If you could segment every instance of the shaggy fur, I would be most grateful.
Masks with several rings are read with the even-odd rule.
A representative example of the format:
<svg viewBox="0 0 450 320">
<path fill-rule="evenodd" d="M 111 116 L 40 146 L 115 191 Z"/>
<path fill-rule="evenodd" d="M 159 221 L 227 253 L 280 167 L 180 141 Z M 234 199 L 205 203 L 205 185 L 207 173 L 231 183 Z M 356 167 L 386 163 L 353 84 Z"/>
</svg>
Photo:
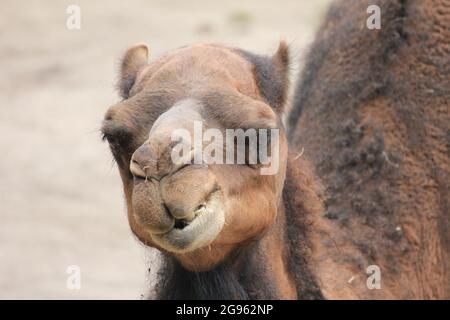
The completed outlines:
<svg viewBox="0 0 450 320">
<path fill-rule="evenodd" d="M 319 216 L 323 211 L 322 203 L 318 196 L 319 192 L 319 186 L 306 161 L 298 159 L 291 155 L 288 162 L 288 169 L 283 194 L 286 219 L 286 235 L 285 239 L 288 249 L 287 262 L 288 270 L 294 279 L 299 299 L 307 300 L 312 299 L 322 299 L 324 298 L 314 275 L 311 271 L 308 263 L 309 253 L 312 249 L 312 244 L 309 239 L 309 230 L 314 227 L 312 222 L 315 216 Z"/>
<path fill-rule="evenodd" d="M 276 299 L 276 292 L 271 281 L 259 248 L 257 242 L 241 248 L 219 266 L 209 271 L 201 272 L 195 272 L 186 270 L 171 256 L 165 254 L 162 268 L 158 273 L 158 279 L 156 287 L 156 295 L 157 299 L 170 300 L 180 300 L 184 299 L 193 300 L 223 300 L 236 299 L 240 300 L 249 299 Z M 236 274 L 236 270 L 233 265 L 237 261 L 242 261 L 240 267 L 240 272 Z"/>
<path fill-rule="evenodd" d="M 294 145 L 305 148 L 305 156 L 313 161 L 316 171 L 326 187 L 325 215 L 333 226 L 335 241 L 346 248 L 334 260 L 339 264 L 349 266 L 358 273 L 364 273 L 365 267 L 371 264 L 380 265 L 382 272 L 382 288 L 375 297 L 408 298 L 450 298 L 450 155 L 449 151 L 450 139 L 450 3 L 446 1 L 382 0 L 374 1 L 344 0 L 333 4 L 310 52 L 296 92 L 293 110 L 288 119 L 290 135 Z M 366 9 L 370 3 L 381 7 L 382 30 L 370 30 L 365 27 L 367 16 Z"/>
</svg>

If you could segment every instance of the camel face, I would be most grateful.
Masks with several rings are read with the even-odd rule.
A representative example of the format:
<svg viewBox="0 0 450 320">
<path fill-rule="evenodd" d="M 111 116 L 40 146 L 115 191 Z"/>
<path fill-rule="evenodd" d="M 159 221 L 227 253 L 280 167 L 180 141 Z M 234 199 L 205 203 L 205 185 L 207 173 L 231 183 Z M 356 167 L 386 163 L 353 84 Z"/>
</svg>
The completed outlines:
<svg viewBox="0 0 450 320">
<path fill-rule="evenodd" d="M 192 99 L 186 99 L 178 102 L 166 112 L 159 116 L 150 130 L 149 137 L 132 155 L 130 166 L 130 170 L 134 178 L 134 183 L 132 197 L 133 217 L 149 234 L 153 242 L 162 248 L 174 252 L 188 252 L 207 245 L 213 241 L 221 230 L 224 224 L 224 201 L 222 193 L 214 174 L 207 164 L 203 163 L 198 164 L 183 162 L 178 163 L 172 160 L 172 151 L 175 145 L 171 134 L 176 130 L 191 128 L 194 121 L 202 121 L 202 117 L 199 112 L 200 103 Z"/>
<path fill-rule="evenodd" d="M 109 109 L 106 114 L 102 129 L 118 165 L 125 190 L 129 222 L 132 230 L 143 243 L 173 255 L 185 268 L 196 271 L 210 269 L 225 259 L 237 246 L 260 238 L 273 224 L 280 200 L 285 174 L 287 147 L 283 126 L 276 105 L 269 105 L 270 101 L 276 101 L 277 97 L 264 97 L 264 91 L 284 93 L 286 88 L 261 88 L 255 65 L 241 51 L 215 45 L 196 45 L 175 50 L 148 64 L 148 51 L 146 45 L 138 45 L 128 50 L 123 60 L 119 87 L 124 100 Z M 267 138 L 271 159 L 277 158 L 276 170 L 271 174 L 261 174 L 261 169 L 268 166 L 261 163 L 249 163 L 246 150 L 244 163 L 230 163 L 224 160 L 229 148 L 235 151 L 239 148 L 237 140 L 226 140 L 226 134 L 230 129 L 255 130 L 262 132 L 277 132 L 277 139 Z M 198 150 L 204 151 L 214 145 L 214 157 L 223 149 L 224 161 L 197 160 Z M 277 72 L 285 69 L 277 55 L 286 55 L 286 46 L 280 46 L 279 52 L 272 59 L 268 59 L 265 68 Z M 181 146 L 186 147 L 181 161 L 174 160 L 175 148 Z M 224 138 L 220 144 L 219 139 L 205 138 L 211 132 Z M 188 137 L 176 136 L 175 132 L 184 132 Z"/>
</svg>

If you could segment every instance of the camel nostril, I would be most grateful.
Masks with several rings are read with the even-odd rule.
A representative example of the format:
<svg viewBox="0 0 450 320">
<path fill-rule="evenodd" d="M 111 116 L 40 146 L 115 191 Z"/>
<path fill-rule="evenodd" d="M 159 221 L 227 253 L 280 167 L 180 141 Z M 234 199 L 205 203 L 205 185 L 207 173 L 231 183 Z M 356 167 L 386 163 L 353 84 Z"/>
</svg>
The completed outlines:
<svg viewBox="0 0 450 320">
<path fill-rule="evenodd" d="M 146 178 L 146 173 L 136 160 L 132 159 L 131 163 L 130 164 L 130 170 L 134 177 L 139 178 Z"/>
</svg>

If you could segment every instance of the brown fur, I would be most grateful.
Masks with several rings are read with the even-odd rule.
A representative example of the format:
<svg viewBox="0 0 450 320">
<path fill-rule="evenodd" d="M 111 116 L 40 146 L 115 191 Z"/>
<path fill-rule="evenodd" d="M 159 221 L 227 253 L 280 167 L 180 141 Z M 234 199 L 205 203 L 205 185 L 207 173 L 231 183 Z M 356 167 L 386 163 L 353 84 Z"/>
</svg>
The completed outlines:
<svg viewBox="0 0 450 320">
<path fill-rule="evenodd" d="M 305 147 L 304 156 L 312 160 L 326 188 L 325 213 L 333 240 L 316 240 L 324 245 L 322 257 L 326 257 L 345 274 L 318 267 L 315 273 L 322 282 L 322 287 L 327 297 L 392 298 L 413 299 L 450 298 L 450 209 L 449 205 L 450 159 L 449 155 L 450 119 L 450 1 L 383 0 L 375 1 L 346 1 L 337 1 L 332 7 L 309 54 L 296 94 L 294 108 L 289 117 L 290 135 L 297 148 Z M 379 265 L 382 273 L 382 290 L 365 290 L 365 268 L 371 264 Z M 369 30 L 365 27 L 366 9 L 369 4 L 380 5 L 382 23 L 381 30 Z M 354 279 L 350 285 L 345 281 L 354 275 Z"/>
</svg>

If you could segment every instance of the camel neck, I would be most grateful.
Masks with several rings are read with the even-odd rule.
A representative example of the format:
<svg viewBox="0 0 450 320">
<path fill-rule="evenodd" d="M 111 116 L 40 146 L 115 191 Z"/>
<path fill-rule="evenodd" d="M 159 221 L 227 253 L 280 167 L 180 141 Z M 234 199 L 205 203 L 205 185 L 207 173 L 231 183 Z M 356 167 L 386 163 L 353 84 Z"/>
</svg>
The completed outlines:
<svg viewBox="0 0 450 320">
<path fill-rule="evenodd" d="M 174 258 L 168 255 L 164 256 L 162 269 L 159 273 L 159 278 L 155 289 L 157 299 L 166 299 L 170 300 L 177 299 L 211 299 L 216 300 L 239 299 L 276 299 L 283 298 L 280 294 L 271 272 L 270 265 L 267 259 L 267 253 L 263 251 L 262 242 L 258 241 L 246 246 L 235 252 L 224 262 L 211 270 L 200 272 L 190 271 L 186 269 Z"/>
</svg>

